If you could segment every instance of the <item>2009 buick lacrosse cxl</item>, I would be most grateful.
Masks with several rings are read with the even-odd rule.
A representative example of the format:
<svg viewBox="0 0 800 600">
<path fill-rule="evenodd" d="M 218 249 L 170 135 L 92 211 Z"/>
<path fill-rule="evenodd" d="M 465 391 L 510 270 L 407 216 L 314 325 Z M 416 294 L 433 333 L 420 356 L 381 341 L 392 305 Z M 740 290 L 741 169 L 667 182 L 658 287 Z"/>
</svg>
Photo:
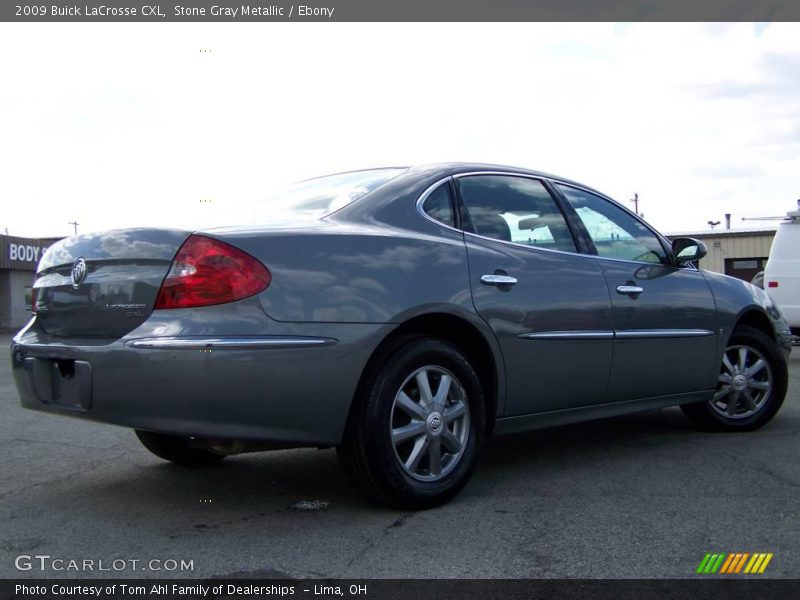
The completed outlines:
<svg viewBox="0 0 800 600">
<path fill-rule="evenodd" d="M 448 501 L 466 484 L 483 437 L 674 405 L 705 429 L 750 431 L 768 422 L 781 407 L 787 387 L 788 326 L 765 292 L 737 279 L 699 270 L 693 265 L 706 253 L 702 243 L 686 237 L 668 241 L 632 212 L 590 188 L 565 179 L 528 170 L 477 164 L 447 164 L 412 168 L 385 168 L 339 174 L 301 182 L 265 205 L 277 218 L 255 217 L 238 226 L 202 230 L 130 229 L 70 237 L 50 247 L 39 263 L 35 283 L 35 316 L 13 340 L 11 351 L 15 379 L 24 407 L 131 427 L 154 455 L 184 465 L 206 465 L 240 452 L 300 446 L 336 446 L 342 464 L 358 487 L 375 499 L 398 507 L 425 508 Z"/>
</svg>

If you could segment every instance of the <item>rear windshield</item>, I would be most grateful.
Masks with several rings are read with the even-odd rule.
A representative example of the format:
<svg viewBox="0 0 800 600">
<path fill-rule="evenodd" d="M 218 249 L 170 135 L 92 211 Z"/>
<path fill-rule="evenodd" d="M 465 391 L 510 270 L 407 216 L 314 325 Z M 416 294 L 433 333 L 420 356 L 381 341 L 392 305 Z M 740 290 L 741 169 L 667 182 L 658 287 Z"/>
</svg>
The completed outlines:
<svg viewBox="0 0 800 600">
<path fill-rule="evenodd" d="M 295 183 L 269 196 L 263 201 L 252 207 L 252 212 L 248 215 L 253 223 L 288 220 L 321 218 L 355 201 L 381 186 L 404 171 L 402 167 L 349 172 L 316 178 Z"/>
</svg>

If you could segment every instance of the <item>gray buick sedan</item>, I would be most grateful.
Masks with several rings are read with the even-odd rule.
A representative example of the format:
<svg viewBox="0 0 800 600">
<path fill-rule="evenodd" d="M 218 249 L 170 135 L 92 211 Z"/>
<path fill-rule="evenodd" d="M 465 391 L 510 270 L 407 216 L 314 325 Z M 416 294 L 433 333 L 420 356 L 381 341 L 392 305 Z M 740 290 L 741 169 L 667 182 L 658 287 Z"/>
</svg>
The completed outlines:
<svg viewBox="0 0 800 600">
<path fill-rule="evenodd" d="M 13 340 L 11 353 L 15 380 L 24 408 L 132 427 L 145 447 L 160 458 L 187 466 L 209 465 L 236 453 L 293 447 L 336 447 L 343 467 L 360 489 L 382 503 L 419 510 L 451 500 L 468 481 L 484 437 L 675 405 L 700 426 L 717 431 L 748 431 L 766 424 L 778 411 L 786 394 L 790 328 L 765 292 L 745 282 L 694 268 L 707 251 L 701 242 L 686 237 L 668 241 L 628 209 L 583 184 L 539 172 L 483 164 L 445 164 L 411 168 L 384 168 L 338 174 L 298 183 L 237 225 L 203 230 L 127 229 L 70 237 L 50 247 L 37 267 L 33 318 Z"/>
</svg>

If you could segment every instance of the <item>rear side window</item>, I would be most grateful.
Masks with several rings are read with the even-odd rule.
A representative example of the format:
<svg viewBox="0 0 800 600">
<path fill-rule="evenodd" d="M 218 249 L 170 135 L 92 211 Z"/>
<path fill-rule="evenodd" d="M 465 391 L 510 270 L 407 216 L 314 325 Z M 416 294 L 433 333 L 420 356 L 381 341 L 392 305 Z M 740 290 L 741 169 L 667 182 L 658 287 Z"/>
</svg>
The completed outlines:
<svg viewBox="0 0 800 600">
<path fill-rule="evenodd" d="M 444 224 L 454 228 L 456 225 L 454 215 L 449 183 L 445 182 L 435 189 L 426 199 L 423 204 L 423 211 L 433 219 Z"/>
<path fill-rule="evenodd" d="M 501 175 L 475 175 L 457 179 L 461 196 L 474 232 L 484 237 L 542 248 L 571 252 L 576 252 L 575 244 L 565 220 L 555 201 L 541 182 L 530 178 Z"/>
<path fill-rule="evenodd" d="M 592 193 L 558 184 L 558 189 L 563 193 L 582 221 L 592 240 L 599 256 L 639 262 L 669 264 L 666 252 L 656 235 L 638 220 L 624 210 L 613 203 Z"/>
<path fill-rule="evenodd" d="M 364 197 L 404 172 L 405 168 L 383 168 L 369 170 L 348 172 L 311 179 L 295 183 L 272 194 L 265 199 L 236 208 L 223 206 L 204 214 L 189 227 L 196 229 L 234 224 L 292 223 L 298 221 L 308 221 L 322 218 Z"/>
</svg>

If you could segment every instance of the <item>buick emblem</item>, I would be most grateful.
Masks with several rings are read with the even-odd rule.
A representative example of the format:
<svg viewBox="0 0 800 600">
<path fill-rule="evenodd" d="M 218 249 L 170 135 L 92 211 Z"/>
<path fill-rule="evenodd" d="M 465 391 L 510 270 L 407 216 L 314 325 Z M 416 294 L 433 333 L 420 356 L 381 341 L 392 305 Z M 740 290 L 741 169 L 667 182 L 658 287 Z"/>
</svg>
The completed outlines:
<svg viewBox="0 0 800 600">
<path fill-rule="evenodd" d="M 436 436 L 441 432 L 443 423 L 441 414 L 437 412 L 434 412 L 428 415 L 427 422 L 427 426 L 430 434 Z"/>
<path fill-rule="evenodd" d="M 77 289 L 85 279 L 87 272 L 86 263 L 83 257 L 79 257 L 73 264 L 71 271 L 72 286 Z"/>
</svg>

